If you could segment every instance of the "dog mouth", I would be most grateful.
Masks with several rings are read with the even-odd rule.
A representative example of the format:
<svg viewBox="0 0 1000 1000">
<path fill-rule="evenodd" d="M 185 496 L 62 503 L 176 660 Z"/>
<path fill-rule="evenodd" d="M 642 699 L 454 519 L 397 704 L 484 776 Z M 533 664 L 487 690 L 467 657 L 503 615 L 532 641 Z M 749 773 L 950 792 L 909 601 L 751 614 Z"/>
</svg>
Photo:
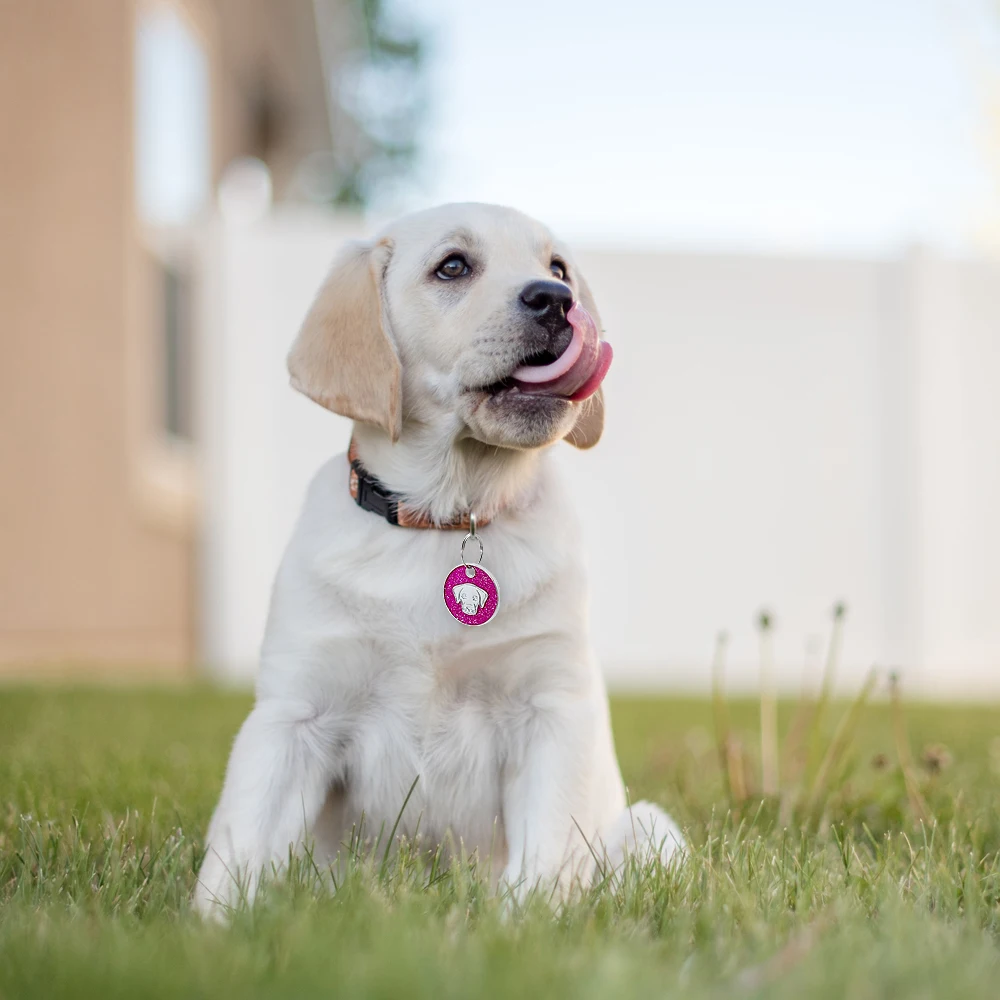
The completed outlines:
<svg viewBox="0 0 1000 1000">
<path fill-rule="evenodd" d="M 520 360 L 508 376 L 481 388 L 490 396 L 521 394 L 532 396 L 546 396 L 581 402 L 597 391 L 608 371 L 613 355 L 611 344 L 600 339 L 595 320 L 579 302 L 574 302 L 565 316 L 573 331 L 570 342 L 559 355 L 547 350 L 534 353 Z"/>
</svg>

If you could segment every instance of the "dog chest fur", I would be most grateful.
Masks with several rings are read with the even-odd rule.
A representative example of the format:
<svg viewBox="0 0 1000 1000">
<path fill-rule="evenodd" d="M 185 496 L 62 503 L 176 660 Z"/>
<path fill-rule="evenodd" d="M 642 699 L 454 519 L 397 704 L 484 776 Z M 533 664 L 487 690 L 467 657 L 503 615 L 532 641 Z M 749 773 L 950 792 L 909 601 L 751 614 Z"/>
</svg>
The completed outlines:
<svg viewBox="0 0 1000 1000">
<path fill-rule="evenodd" d="M 319 742 L 336 747 L 339 759 L 325 812 L 328 821 L 316 827 L 344 836 L 357 827 L 373 839 L 400 820 L 399 831 L 435 843 L 448 833 L 469 850 L 501 857 L 504 851 L 502 785 L 504 775 L 517 768 L 528 727 L 545 724 L 545 707 L 554 692 L 589 690 L 591 667 L 585 641 L 583 576 L 574 554 L 568 517 L 545 546 L 526 543 L 536 517 L 549 517 L 548 503 L 525 515 L 521 524 L 498 523 L 483 531 L 487 564 L 499 581 L 502 608 L 493 621 L 479 629 L 455 623 L 442 602 L 442 581 L 459 559 L 461 532 L 411 531 L 392 527 L 356 508 L 345 489 L 347 459 L 338 456 L 321 470 L 311 487 L 299 525 L 277 578 L 258 685 L 261 696 L 287 698 L 293 691 L 308 704 Z M 566 593 L 576 594 L 580 615 L 566 619 Z M 415 778 L 418 782 L 402 817 L 399 812 Z M 320 844 L 325 853 L 335 853 L 339 843 Z M 554 600 L 562 602 L 558 616 L 549 607 Z"/>
</svg>

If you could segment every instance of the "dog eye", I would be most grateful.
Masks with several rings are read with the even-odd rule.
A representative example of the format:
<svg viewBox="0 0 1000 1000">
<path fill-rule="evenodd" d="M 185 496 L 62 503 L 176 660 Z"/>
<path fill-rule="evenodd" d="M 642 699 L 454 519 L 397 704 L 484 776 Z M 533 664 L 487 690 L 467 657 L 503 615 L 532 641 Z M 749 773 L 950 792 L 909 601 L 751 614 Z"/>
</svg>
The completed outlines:
<svg viewBox="0 0 1000 1000">
<path fill-rule="evenodd" d="M 566 267 L 562 262 L 557 259 L 553 259 L 550 264 L 550 271 L 558 280 L 566 280 Z"/>
<path fill-rule="evenodd" d="M 469 265 L 463 256 L 459 254 L 453 254 L 444 260 L 438 267 L 435 272 L 437 277 L 444 280 L 449 280 L 464 276 L 470 272 Z"/>
</svg>

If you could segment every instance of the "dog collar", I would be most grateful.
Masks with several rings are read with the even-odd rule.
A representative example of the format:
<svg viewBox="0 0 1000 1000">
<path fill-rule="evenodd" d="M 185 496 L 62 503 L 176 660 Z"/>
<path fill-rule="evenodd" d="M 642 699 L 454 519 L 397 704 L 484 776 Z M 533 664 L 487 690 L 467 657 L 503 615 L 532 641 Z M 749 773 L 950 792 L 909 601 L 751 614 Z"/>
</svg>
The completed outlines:
<svg viewBox="0 0 1000 1000">
<path fill-rule="evenodd" d="M 351 496 L 362 509 L 372 512 L 383 518 L 391 525 L 420 529 L 471 530 L 470 514 L 466 513 L 448 521 L 436 522 L 425 513 L 410 506 L 404 498 L 388 489 L 365 469 L 360 460 L 355 441 L 352 437 L 348 453 L 350 465 L 349 486 Z M 482 527 L 489 523 L 487 519 L 478 518 L 478 526 Z"/>
</svg>

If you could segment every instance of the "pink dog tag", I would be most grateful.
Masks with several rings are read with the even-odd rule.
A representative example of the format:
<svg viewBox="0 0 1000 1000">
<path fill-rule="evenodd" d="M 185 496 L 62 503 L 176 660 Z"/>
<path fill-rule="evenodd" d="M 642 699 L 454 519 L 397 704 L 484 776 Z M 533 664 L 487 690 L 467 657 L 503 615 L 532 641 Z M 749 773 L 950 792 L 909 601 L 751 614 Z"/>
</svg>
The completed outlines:
<svg viewBox="0 0 1000 1000">
<path fill-rule="evenodd" d="M 480 549 L 479 563 L 484 555 L 483 543 L 476 533 L 476 517 L 470 514 L 470 531 L 462 542 L 462 563 L 451 570 L 445 579 L 443 593 L 445 604 L 450 614 L 460 623 L 471 626 L 483 625 L 492 619 L 497 610 L 499 598 L 496 582 L 490 573 L 480 565 L 474 565 L 465 561 L 465 546 L 471 540 L 478 541 Z"/>
</svg>

